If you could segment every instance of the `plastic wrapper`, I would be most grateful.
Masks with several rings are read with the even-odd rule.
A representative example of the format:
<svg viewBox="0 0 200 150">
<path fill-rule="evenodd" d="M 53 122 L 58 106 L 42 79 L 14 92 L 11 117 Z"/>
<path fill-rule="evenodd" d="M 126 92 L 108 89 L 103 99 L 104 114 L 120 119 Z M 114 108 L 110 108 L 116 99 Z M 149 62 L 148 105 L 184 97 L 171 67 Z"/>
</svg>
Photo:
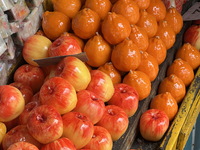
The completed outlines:
<svg viewBox="0 0 200 150">
<path fill-rule="evenodd" d="M 10 27 L 10 28 L 12 32 L 12 34 L 18 32 L 20 25 L 20 23 L 18 22 L 11 22 L 9 23 Z"/>
<path fill-rule="evenodd" d="M 7 47 L 5 42 L 1 36 L 0 37 L 0 55 L 1 55 L 6 51 Z"/>
<path fill-rule="evenodd" d="M 37 31 L 41 26 L 42 20 L 40 16 L 39 9 L 40 8 L 36 7 L 32 10 L 31 11 L 31 12 L 27 17 L 25 20 L 26 21 L 30 21 L 32 25 L 33 34 L 35 34 Z"/>
<path fill-rule="evenodd" d="M 12 34 L 12 32 L 10 28 L 9 21 L 8 23 L 8 18 L 6 14 L 5 14 L 1 16 L 0 17 L 0 34 L 2 38 L 6 38 Z"/>
<path fill-rule="evenodd" d="M 20 27 L 19 28 L 18 32 L 13 34 L 12 33 L 12 37 L 14 44 L 21 45 L 23 45 L 27 38 L 34 34 L 33 29 L 32 22 L 29 20 L 25 21 L 24 21 L 19 24 Z"/>
<path fill-rule="evenodd" d="M 11 60 L 15 58 L 15 49 L 16 49 L 12 39 L 11 36 L 9 37 L 4 39 L 5 42 L 7 47 L 6 51 L 0 56 L 0 60 Z"/>
<path fill-rule="evenodd" d="M 183 4 L 188 0 L 162 0 L 164 3 L 167 9 L 171 7 L 172 7 L 176 8 L 179 13 L 181 13 Z"/>
<path fill-rule="evenodd" d="M 13 7 L 9 10 L 3 13 L 6 13 L 8 16 L 8 20 L 11 21 L 22 21 L 27 17 L 30 12 L 30 11 L 26 4 L 24 0 L 18 0 L 14 5 L 14 7 Z"/>
<path fill-rule="evenodd" d="M 5 85 L 7 83 L 7 79 L 8 67 L 8 63 L 5 59 L 4 61 L 0 60 L 0 85 Z"/>
<path fill-rule="evenodd" d="M 4 15 L 4 12 L 2 8 L 0 6 L 0 16 Z"/>
<path fill-rule="evenodd" d="M 3 10 L 4 11 L 10 10 L 14 5 L 12 0 L 0 0 L 0 6 Z"/>
<path fill-rule="evenodd" d="M 25 0 L 26 3 L 29 8 L 39 7 L 43 2 L 45 0 Z"/>
<path fill-rule="evenodd" d="M 43 4 L 42 4 L 38 7 L 39 11 L 39 15 L 41 19 L 43 18 L 42 15 L 43 17 L 44 9 Z"/>
</svg>

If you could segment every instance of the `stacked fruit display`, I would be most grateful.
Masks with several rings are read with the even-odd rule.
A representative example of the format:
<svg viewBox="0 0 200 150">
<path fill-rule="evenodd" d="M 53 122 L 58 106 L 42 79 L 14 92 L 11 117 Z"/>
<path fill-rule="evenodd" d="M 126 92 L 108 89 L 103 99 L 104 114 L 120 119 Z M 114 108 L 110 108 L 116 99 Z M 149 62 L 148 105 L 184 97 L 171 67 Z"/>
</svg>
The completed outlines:
<svg viewBox="0 0 200 150">
<path fill-rule="evenodd" d="M 45 150 L 51 148 L 60 149 L 60 146 L 67 147 L 71 149 L 112 149 L 113 143 L 121 138 L 128 128 L 130 118 L 136 113 L 139 103 L 145 100 L 149 95 L 151 91 L 152 82 L 156 79 L 159 72 L 159 67 L 164 61 L 168 51 L 175 44 L 176 36 L 181 30 L 183 25 L 182 17 L 175 8 L 166 9 L 164 3 L 160 0 L 120 0 L 116 1 L 102 0 L 87 0 L 83 1 L 77 0 L 52 0 L 53 10 L 46 10 L 43 14 L 41 30 L 27 39 L 24 44 L 22 53 L 24 60 L 28 63 L 19 67 L 14 74 L 14 82 L 0 87 L 1 94 L 0 107 L 0 120 L 2 127 L 2 138 L 0 138 L 2 149 L 7 149 L 11 150 L 17 147 L 29 146 L 36 150 L 38 149 Z M 140 131 L 143 137 L 148 140 L 155 141 L 160 140 L 169 127 L 169 122 L 173 120 L 178 110 L 178 104 L 183 99 L 185 88 L 190 84 L 194 77 L 193 69 L 197 68 L 200 62 L 199 51 L 189 44 L 185 44 L 177 53 L 177 59 L 168 69 L 166 79 L 160 84 L 159 93 L 151 102 L 150 109 L 143 114 L 140 119 Z M 40 66 L 32 60 L 59 56 L 68 55 L 57 64 L 53 65 Z M 74 56 L 83 52 L 87 53 L 88 61 L 84 62 Z M 149 117 L 151 122 L 163 120 L 162 126 L 149 124 Z M 193 68 L 189 62 L 192 59 L 192 62 L 198 62 Z M 152 134 L 153 128 L 160 131 Z M 190 57 L 195 52 L 195 59 Z M 178 71 L 183 68 L 188 71 Z M 174 86 L 175 90 L 168 89 Z M 187 52 L 183 51 L 187 48 Z"/>
</svg>

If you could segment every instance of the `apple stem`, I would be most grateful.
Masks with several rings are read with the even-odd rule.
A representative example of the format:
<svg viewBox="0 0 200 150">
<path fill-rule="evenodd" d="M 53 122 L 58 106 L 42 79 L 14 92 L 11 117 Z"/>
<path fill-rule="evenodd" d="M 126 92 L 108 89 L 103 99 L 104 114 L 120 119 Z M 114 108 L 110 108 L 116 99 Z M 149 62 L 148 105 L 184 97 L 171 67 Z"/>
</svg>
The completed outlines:
<svg viewBox="0 0 200 150">
<path fill-rule="evenodd" d="M 122 93 L 126 93 L 126 92 L 125 88 L 123 91 L 122 89 Z"/>
<path fill-rule="evenodd" d="M 40 116 L 37 116 L 37 120 L 41 122 L 45 122 L 45 121 L 44 117 Z"/>
<path fill-rule="evenodd" d="M 97 97 L 93 98 L 91 99 L 93 100 L 99 100 L 99 98 L 95 98 Z"/>
<path fill-rule="evenodd" d="M 113 116 L 114 115 L 116 114 L 111 110 L 113 109 L 109 109 L 108 112 L 109 114 Z"/>
<path fill-rule="evenodd" d="M 155 120 L 159 118 L 157 117 L 159 116 L 153 115 L 153 119 L 155 119 Z"/>
<path fill-rule="evenodd" d="M 30 70 L 28 64 L 25 69 L 26 72 L 29 72 Z"/>
</svg>

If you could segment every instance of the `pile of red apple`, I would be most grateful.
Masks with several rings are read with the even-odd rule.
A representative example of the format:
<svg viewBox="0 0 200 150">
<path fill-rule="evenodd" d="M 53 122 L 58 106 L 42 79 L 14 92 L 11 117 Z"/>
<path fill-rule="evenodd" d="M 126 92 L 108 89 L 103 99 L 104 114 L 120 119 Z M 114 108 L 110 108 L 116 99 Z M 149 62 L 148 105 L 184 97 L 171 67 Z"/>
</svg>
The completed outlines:
<svg viewBox="0 0 200 150">
<path fill-rule="evenodd" d="M 31 149 L 38 149 L 45 150 L 49 147 L 53 148 L 57 150 L 66 147 L 72 150 L 79 149 L 105 149 L 107 150 L 112 149 L 113 143 L 121 137 L 127 129 L 129 121 L 128 117 L 134 115 L 138 107 L 139 101 L 137 91 L 133 88 L 125 84 L 119 84 L 114 87 L 111 78 L 106 74 L 99 70 L 95 70 L 89 71 L 84 62 L 77 58 L 72 56 L 66 57 L 59 62 L 58 64 L 41 68 L 34 63 L 31 59 L 45 58 L 50 50 L 55 51 L 61 55 L 71 55 L 82 52 L 73 38 L 68 37 L 63 41 L 57 40 L 53 43 L 45 37 L 40 35 L 32 35 L 26 42 L 23 48 L 23 55 L 27 63 L 17 68 L 14 74 L 14 82 L 7 85 L 0 86 L 0 120 L 2 127 L 0 125 L 0 139 L 2 150 L 10 150 L 25 146 Z M 68 47 L 67 54 L 61 52 Z M 106 104 L 109 100 L 113 104 Z M 56 43 L 57 42 L 62 42 L 62 44 Z"/>
<path fill-rule="evenodd" d="M 64 148 L 72 150 L 90 149 L 93 150 L 111 150 L 113 146 L 113 142 L 119 139 L 125 132 L 129 123 L 129 117 L 134 115 L 138 108 L 139 99 L 137 91 L 132 87 L 124 83 L 120 83 L 114 86 L 110 77 L 98 69 L 89 70 L 83 61 L 73 56 L 69 56 L 62 59 L 58 64 L 44 67 L 40 67 L 32 60 L 49 57 L 49 53 L 53 54 L 56 50 L 56 55 L 71 55 L 81 53 L 80 48 L 74 39 L 70 37 L 60 37 L 52 43 L 48 38 L 40 35 L 32 35 L 25 43 L 23 49 L 23 56 L 27 63 L 17 68 L 14 74 L 14 82 L 7 85 L 0 86 L 0 142 L 3 150 L 15 150 L 19 147 L 32 150 L 46 150 L 50 148 L 57 150 Z M 156 137 L 161 138 L 168 127 L 167 121 L 163 125 L 158 127 L 160 132 L 153 134 L 146 130 L 151 130 L 154 125 L 149 123 L 152 119 L 160 122 L 159 115 L 163 115 L 163 112 L 156 110 L 150 110 L 145 113 L 141 119 L 146 136 L 151 136 L 150 140 Z"/>
</svg>

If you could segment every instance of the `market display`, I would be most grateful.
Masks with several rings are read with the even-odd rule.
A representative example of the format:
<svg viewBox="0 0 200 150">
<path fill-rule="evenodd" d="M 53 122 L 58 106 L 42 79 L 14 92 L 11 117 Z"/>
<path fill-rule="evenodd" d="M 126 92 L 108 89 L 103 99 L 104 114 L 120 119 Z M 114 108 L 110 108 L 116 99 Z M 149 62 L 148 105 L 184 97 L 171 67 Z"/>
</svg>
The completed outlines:
<svg viewBox="0 0 200 150">
<path fill-rule="evenodd" d="M 33 150 L 42 150 L 67 148 L 73 150 L 89 149 L 94 150 L 112 150 L 118 140 L 123 139 L 130 125 L 131 120 L 138 110 L 141 103 L 150 98 L 149 106 L 138 116 L 137 129 L 143 139 L 154 142 L 160 141 L 166 134 L 177 113 L 190 85 L 195 78 L 195 73 L 200 65 L 200 54 L 196 39 L 192 37 L 199 29 L 199 25 L 194 24 L 185 32 L 182 45 L 176 51 L 173 60 L 166 68 L 166 73 L 164 79 L 160 80 L 153 98 L 151 92 L 155 89 L 154 84 L 157 80 L 168 53 L 176 42 L 176 37 L 181 31 L 184 25 L 181 10 L 185 1 L 181 1 L 181 7 L 169 7 L 164 0 L 120 0 L 116 1 L 106 0 L 31 0 L 0 0 L 0 52 L 0 98 L 0 150 L 12 150 L 18 147 Z M 7 83 L 7 74 L 10 64 L 16 62 L 20 53 L 26 63 L 18 67 L 13 74 L 13 82 Z M 51 65 L 47 63 L 41 66 L 34 61 L 38 59 L 55 58 L 61 56 L 66 56 L 58 63 Z M 87 61 L 80 60 L 76 55 L 86 53 Z"/>
</svg>

